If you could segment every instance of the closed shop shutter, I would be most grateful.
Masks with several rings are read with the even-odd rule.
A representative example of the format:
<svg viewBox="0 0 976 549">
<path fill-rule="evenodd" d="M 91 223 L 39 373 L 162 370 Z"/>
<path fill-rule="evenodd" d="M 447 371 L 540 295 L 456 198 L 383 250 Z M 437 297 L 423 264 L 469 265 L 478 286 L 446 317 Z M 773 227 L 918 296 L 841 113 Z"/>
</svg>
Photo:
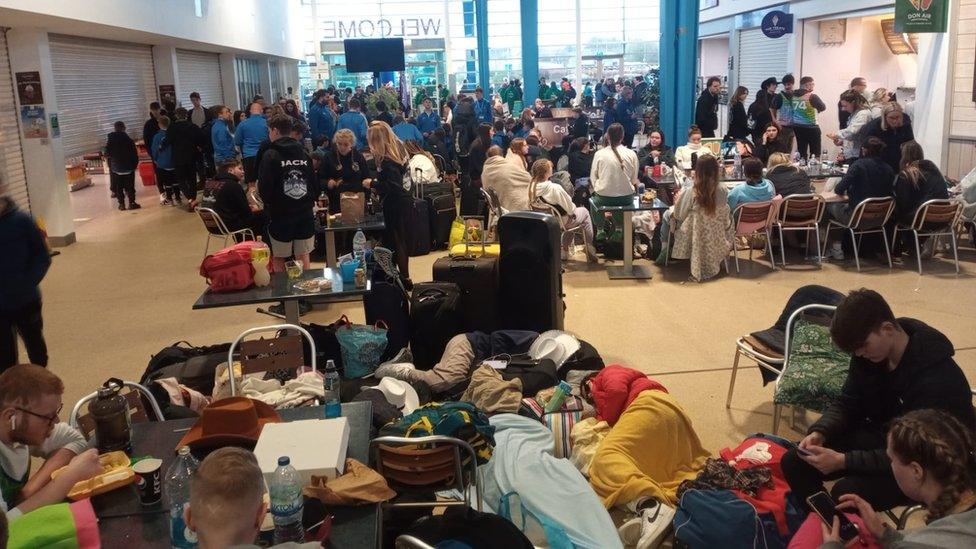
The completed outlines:
<svg viewBox="0 0 976 549">
<path fill-rule="evenodd" d="M 224 103 L 219 59 L 219 55 L 215 53 L 193 51 L 177 49 L 177 63 L 181 97 L 178 99 L 186 108 L 190 109 L 189 94 L 195 91 L 201 95 L 201 105 L 208 107 Z"/>
<path fill-rule="evenodd" d="M 749 96 L 745 104 L 746 109 L 751 104 L 763 80 L 770 77 L 776 77 L 778 81 L 788 71 L 787 47 L 786 38 L 772 39 L 766 37 L 759 28 L 739 31 L 736 86 L 745 86 L 749 91 Z"/>
<path fill-rule="evenodd" d="M 10 67 L 6 38 L 6 29 L 0 28 L 0 169 L 9 194 L 21 209 L 30 211 L 27 185 L 21 145 L 17 111 L 15 100 L 13 79 Z"/>
<path fill-rule="evenodd" d="M 140 140 L 143 123 L 148 118 L 148 104 L 158 98 L 156 87 L 151 46 L 52 34 L 50 38 L 51 56 L 59 109 L 59 117 L 65 156 L 69 158 L 101 150 L 116 121 L 124 121 L 130 136 Z"/>
</svg>

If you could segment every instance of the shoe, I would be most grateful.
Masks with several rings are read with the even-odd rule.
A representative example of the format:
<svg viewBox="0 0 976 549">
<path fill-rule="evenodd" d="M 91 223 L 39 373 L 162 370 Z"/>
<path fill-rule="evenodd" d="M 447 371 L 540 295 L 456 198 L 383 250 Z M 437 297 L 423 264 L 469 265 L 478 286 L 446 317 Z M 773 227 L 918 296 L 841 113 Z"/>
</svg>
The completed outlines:
<svg viewBox="0 0 976 549">
<path fill-rule="evenodd" d="M 373 374 L 373 378 L 380 379 L 384 377 L 391 377 L 409 382 L 409 375 L 417 370 L 412 363 L 384 363 L 377 368 Z"/>
<path fill-rule="evenodd" d="M 625 546 L 632 546 L 636 545 L 640 538 L 642 522 L 642 517 L 638 516 L 625 521 L 617 530 L 618 535 Z"/>
<path fill-rule="evenodd" d="M 597 252 L 594 246 L 591 244 L 586 247 L 586 258 L 589 263 L 599 263 L 599 258 Z"/>
<path fill-rule="evenodd" d="M 118 209 L 121 211 L 125 211 L 126 209 L 126 207 L 124 203 L 119 203 L 118 205 Z"/>
<path fill-rule="evenodd" d="M 635 546 L 636 549 L 652 549 L 657 547 L 661 544 L 671 525 L 675 515 L 675 509 L 665 504 L 652 499 L 651 504 L 640 511 L 640 517 L 641 525 L 639 538 Z"/>
<path fill-rule="evenodd" d="M 168 199 L 165 199 L 161 200 L 160 204 L 164 206 L 168 206 L 172 205 L 172 202 Z"/>
<path fill-rule="evenodd" d="M 838 245 L 839 246 L 832 246 L 825 257 L 828 259 L 839 261 L 845 261 L 845 256 L 842 247 Z"/>
<path fill-rule="evenodd" d="M 935 244 L 936 238 L 930 237 L 922 244 L 921 249 L 921 259 L 926 260 L 931 259 L 934 255 L 936 250 Z"/>
<path fill-rule="evenodd" d="M 412 353 L 409 347 L 404 347 L 393 357 L 385 362 L 381 363 L 381 366 L 385 365 L 401 363 L 413 363 L 413 358 Z"/>
<path fill-rule="evenodd" d="M 141 207 L 142 206 L 137 203 L 133 202 L 129 204 L 128 209 L 131 210 L 140 209 Z"/>
<path fill-rule="evenodd" d="M 561 253 L 561 260 L 563 261 L 567 261 L 570 259 L 569 252 L 566 250 L 562 250 Z"/>
</svg>

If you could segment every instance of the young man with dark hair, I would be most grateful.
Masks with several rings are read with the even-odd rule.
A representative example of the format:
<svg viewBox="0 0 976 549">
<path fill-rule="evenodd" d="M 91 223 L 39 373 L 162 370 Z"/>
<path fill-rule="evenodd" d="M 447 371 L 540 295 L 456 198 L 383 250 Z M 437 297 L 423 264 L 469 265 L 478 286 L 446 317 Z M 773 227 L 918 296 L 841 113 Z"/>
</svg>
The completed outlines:
<svg viewBox="0 0 976 549">
<path fill-rule="evenodd" d="M 837 480 L 831 491 L 835 501 L 843 494 L 854 493 L 871 503 L 875 509 L 886 510 L 909 502 L 899 488 L 892 473 L 890 460 L 886 453 L 886 425 L 892 420 L 910 411 L 930 408 L 943 410 L 953 415 L 971 430 L 976 429 L 976 422 L 969 382 L 953 358 L 954 346 L 942 333 L 918 320 L 895 317 L 882 295 L 864 288 L 850 292 L 836 308 L 830 329 L 832 339 L 839 348 L 851 354 L 850 368 L 841 395 L 809 429 L 798 450 L 791 450 L 782 460 L 783 472 L 795 495 L 802 499 L 824 489 L 823 480 Z"/>
<path fill-rule="evenodd" d="M 213 179 L 206 182 L 200 206 L 214 210 L 231 232 L 250 227 L 255 236 L 262 236 L 266 238 L 267 216 L 261 211 L 253 211 L 247 198 L 246 189 L 247 185 L 243 181 L 243 170 L 240 162 L 235 157 L 221 161 L 217 166 L 217 173 Z"/>
<path fill-rule="evenodd" d="M 175 171 L 176 185 L 188 202 L 195 199 L 197 190 L 197 165 L 198 157 L 201 153 L 204 137 L 202 131 L 188 119 L 188 111 L 182 107 L 178 107 L 175 112 L 176 120 L 171 123 L 167 132 L 163 145 L 171 147 L 173 167 Z M 180 198 L 178 193 L 175 202 L 180 203 Z"/>
<path fill-rule="evenodd" d="M 715 137 L 715 133 L 718 127 L 718 116 L 719 94 L 721 87 L 721 79 L 715 76 L 708 78 L 705 88 L 699 97 L 697 102 L 695 116 L 695 123 L 702 132 L 702 136 L 708 138 Z"/>
<path fill-rule="evenodd" d="M 309 126 L 311 130 L 311 136 L 313 147 L 328 147 L 336 130 L 336 119 L 334 114 L 328 105 L 329 95 L 327 91 L 323 90 L 318 90 L 313 98 L 308 114 Z"/>
<path fill-rule="evenodd" d="M 825 110 L 826 106 L 820 97 L 814 93 L 815 84 L 813 77 L 805 76 L 800 79 L 800 89 L 794 90 L 794 98 L 792 126 L 796 140 L 799 155 L 805 159 L 812 155 L 817 156 L 821 155 L 821 132 L 817 119 L 817 115 Z"/>
<path fill-rule="evenodd" d="M 269 219 L 268 231 L 270 236 L 275 272 L 283 272 L 286 258 L 293 257 L 302 262 L 305 269 L 310 268 L 309 255 L 314 246 L 314 228 L 313 205 L 320 192 L 318 180 L 314 172 L 312 161 L 301 143 L 290 136 L 293 126 L 293 119 L 286 115 L 274 115 L 268 120 L 270 143 L 258 166 L 258 190 Z"/>
<path fill-rule="evenodd" d="M 130 211 L 141 207 L 135 200 L 135 171 L 138 165 L 138 155 L 134 141 L 126 132 L 126 126 L 121 120 L 114 123 L 114 131 L 108 135 L 105 151 L 108 158 L 110 173 L 110 185 L 113 195 L 117 199 L 119 210 L 126 210 L 125 198 L 128 197 Z"/>
<path fill-rule="evenodd" d="M 188 95 L 193 106 L 189 111 L 188 116 L 190 121 L 199 128 L 203 128 L 206 122 L 212 120 L 213 116 L 209 109 L 201 105 L 201 95 L 195 91 Z"/>
<path fill-rule="evenodd" d="M 336 125 L 335 130 L 348 129 L 352 131 L 356 138 L 356 144 L 357 150 L 363 150 L 367 147 L 366 138 L 368 123 L 365 116 L 360 111 L 363 103 L 355 97 L 348 101 L 348 106 L 349 110 L 340 116 Z"/>
<path fill-rule="evenodd" d="M 788 143 L 790 150 L 792 150 L 794 134 L 792 127 L 793 125 L 794 108 L 797 101 L 794 94 L 795 78 L 792 74 L 785 74 L 780 83 L 783 85 L 783 90 L 776 94 L 770 107 L 774 120 L 780 125 L 780 138 L 784 143 Z"/>
<path fill-rule="evenodd" d="M 475 94 L 474 109 L 478 122 L 490 124 L 493 122 L 494 113 L 490 102 L 486 99 L 483 88 L 477 87 L 475 90 Z"/>
<path fill-rule="evenodd" d="M 236 158 L 236 151 L 234 145 L 234 138 L 230 130 L 232 124 L 233 116 L 230 109 L 223 105 L 217 105 L 212 108 L 214 119 L 213 125 L 211 127 L 210 136 L 212 145 L 214 162 L 217 164 Z"/>
</svg>

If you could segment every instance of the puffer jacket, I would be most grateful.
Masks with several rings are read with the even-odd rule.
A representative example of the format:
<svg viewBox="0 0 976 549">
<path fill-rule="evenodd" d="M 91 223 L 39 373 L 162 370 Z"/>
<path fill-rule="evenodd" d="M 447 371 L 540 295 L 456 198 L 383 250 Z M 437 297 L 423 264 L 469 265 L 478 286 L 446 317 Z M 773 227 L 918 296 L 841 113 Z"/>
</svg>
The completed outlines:
<svg viewBox="0 0 976 549">
<path fill-rule="evenodd" d="M 597 418 L 605 421 L 612 426 L 616 423 L 621 415 L 642 391 L 649 390 L 658 390 L 668 392 L 665 387 L 642 372 L 616 364 L 606 366 L 598 375 L 589 380 L 589 392 L 597 412 Z"/>
<path fill-rule="evenodd" d="M 776 194 L 785 197 L 796 194 L 808 194 L 812 192 L 812 186 L 809 176 L 803 171 L 789 165 L 783 164 L 775 167 L 767 171 L 766 178 L 773 184 Z"/>
</svg>

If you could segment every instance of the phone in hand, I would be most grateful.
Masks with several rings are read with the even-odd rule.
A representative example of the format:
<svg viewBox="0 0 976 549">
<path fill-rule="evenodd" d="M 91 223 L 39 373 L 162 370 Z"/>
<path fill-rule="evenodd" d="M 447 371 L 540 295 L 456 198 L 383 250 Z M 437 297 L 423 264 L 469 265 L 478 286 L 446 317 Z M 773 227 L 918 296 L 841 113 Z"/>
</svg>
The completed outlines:
<svg viewBox="0 0 976 549">
<path fill-rule="evenodd" d="M 857 537 L 859 532 L 857 525 L 852 522 L 843 514 L 836 510 L 836 504 L 830 495 L 825 492 L 821 491 L 807 498 L 807 502 L 811 509 L 820 516 L 823 521 L 828 527 L 832 527 L 834 516 L 839 517 L 840 529 L 840 537 L 846 543 Z"/>
<path fill-rule="evenodd" d="M 803 447 L 797 446 L 796 451 L 797 449 L 797 453 L 801 456 L 806 456 L 808 457 L 813 455 L 813 453 Z"/>
</svg>

